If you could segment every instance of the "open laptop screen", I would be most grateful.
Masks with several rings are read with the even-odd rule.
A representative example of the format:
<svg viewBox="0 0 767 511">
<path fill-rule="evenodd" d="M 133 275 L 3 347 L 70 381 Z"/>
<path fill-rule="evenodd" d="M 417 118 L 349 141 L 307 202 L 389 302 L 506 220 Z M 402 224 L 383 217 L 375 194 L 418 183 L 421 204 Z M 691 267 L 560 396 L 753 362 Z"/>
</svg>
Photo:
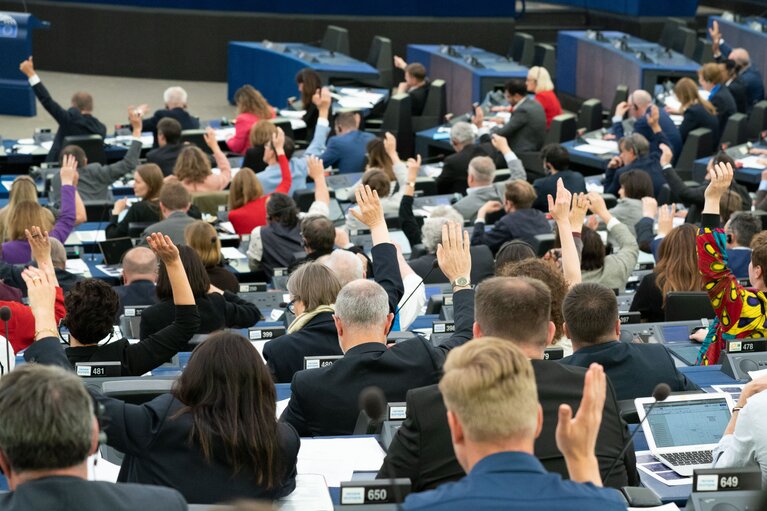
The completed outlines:
<svg viewBox="0 0 767 511">
<path fill-rule="evenodd" d="M 111 266 L 120 264 L 124 254 L 133 247 L 131 238 L 127 237 L 125 238 L 117 238 L 99 242 L 99 247 L 104 257 L 104 263 Z"/>
<path fill-rule="evenodd" d="M 652 433 L 657 448 L 688 446 L 718 443 L 721 438 L 730 419 L 731 414 L 727 400 L 723 398 L 662 402 L 658 403 L 646 419 Z M 652 404 L 644 403 L 645 415 Z"/>
</svg>

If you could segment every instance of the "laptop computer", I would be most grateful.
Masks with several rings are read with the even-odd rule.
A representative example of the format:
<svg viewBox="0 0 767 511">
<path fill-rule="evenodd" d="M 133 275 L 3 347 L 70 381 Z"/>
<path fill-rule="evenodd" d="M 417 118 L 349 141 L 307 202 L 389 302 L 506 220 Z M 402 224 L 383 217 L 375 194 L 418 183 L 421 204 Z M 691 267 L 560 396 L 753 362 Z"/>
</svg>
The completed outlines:
<svg viewBox="0 0 767 511">
<path fill-rule="evenodd" d="M 104 265 L 111 267 L 119 267 L 121 264 L 123 255 L 134 246 L 130 237 L 125 237 L 123 238 L 116 238 L 98 242 L 99 248 L 104 258 Z"/>
<path fill-rule="evenodd" d="M 729 395 L 716 393 L 708 394 L 700 394 L 671 395 L 664 401 L 658 403 L 647 417 L 647 412 L 654 401 L 652 397 L 634 399 L 640 421 L 648 419 L 641 424 L 650 450 L 661 462 L 682 476 L 692 476 L 694 468 L 709 468 L 713 462 L 712 451 L 720 440 L 729 422 L 734 404 Z"/>
</svg>

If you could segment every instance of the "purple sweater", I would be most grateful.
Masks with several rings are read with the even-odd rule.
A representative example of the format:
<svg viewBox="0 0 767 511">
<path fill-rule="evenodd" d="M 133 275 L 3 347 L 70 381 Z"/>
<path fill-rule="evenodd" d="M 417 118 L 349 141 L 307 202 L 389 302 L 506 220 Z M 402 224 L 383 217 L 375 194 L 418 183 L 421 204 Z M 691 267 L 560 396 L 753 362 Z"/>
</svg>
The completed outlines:
<svg viewBox="0 0 767 511">
<path fill-rule="evenodd" d="M 63 244 L 73 230 L 75 222 L 75 187 L 71 185 L 64 185 L 61 189 L 61 208 L 59 216 L 52 231 L 49 233 L 50 237 L 56 238 Z M 31 250 L 27 239 L 21 240 L 13 240 L 2 243 L 2 260 L 10 264 L 27 264 L 31 259 Z"/>
</svg>

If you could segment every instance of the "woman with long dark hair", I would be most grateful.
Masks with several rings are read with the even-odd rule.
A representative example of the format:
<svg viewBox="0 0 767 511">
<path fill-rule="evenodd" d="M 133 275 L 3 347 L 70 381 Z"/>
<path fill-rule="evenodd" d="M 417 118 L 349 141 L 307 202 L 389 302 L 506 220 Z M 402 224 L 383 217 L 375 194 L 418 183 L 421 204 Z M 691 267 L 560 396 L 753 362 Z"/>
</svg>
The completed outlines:
<svg viewBox="0 0 767 511">
<path fill-rule="evenodd" d="M 297 74 L 295 79 L 301 98 L 301 108 L 306 112 L 302 118 L 306 124 L 306 140 L 312 140 L 319 115 L 319 110 L 312 100 L 313 96 L 322 88 L 322 81 L 320 76 L 317 72 L 310 68 L 303 68 Z"/>
<path fill-rule="evenodd" d="M 298 214 L 299 210 L 293 199 L 282 193 L 272 193 L 266 207 L 267 225 L 254 228 L 250 235 L 248 254 L 251 269 L 256 270 L 260 268 L 270 280 L 273 276 L 274 268 L 287 267 L 293 262 L 293 253 L 302 252 L 303 248 Z"/>
<path fill-rule="evenodd" d="M 142 200 L 128 207 L 126 199 L 121 199 L 115 202 L 110 223 L 105 229 L 107 239 L 129 236 L 129 223 L 140 223 L 157 222 L 162 219 L 159 204 L 159 196 L 164 180 L 163 172 L 157 164 L 145 164 L 137 167 L 134 176 L 134 194 Z M 127 207 L 128 209 L 124 217 L 118 221 L 119 216 Z"/>
</svg>

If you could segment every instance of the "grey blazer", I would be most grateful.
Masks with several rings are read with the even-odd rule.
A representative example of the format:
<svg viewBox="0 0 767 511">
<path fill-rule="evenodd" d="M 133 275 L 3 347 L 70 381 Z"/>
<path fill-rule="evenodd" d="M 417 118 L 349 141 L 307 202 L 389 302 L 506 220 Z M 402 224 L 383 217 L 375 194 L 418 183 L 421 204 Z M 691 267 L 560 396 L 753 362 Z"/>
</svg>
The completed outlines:
<svg viewBox="0 0 767 511">
<path fill-rule="evenodd" d="M 506 182 L 500 182 L 474 190 L 468 189 L 467 194 L 452 206 L 462 214 L 465 219 L 473 222 L 476 218 L 478 210 L 488 201 L 496 200 L 503 203 L 504 199 Z"/>
<path fill-rule="evenodd" d="M 163 220 L 151 225 L 145 229 L 141 236 L 141 244 L 146 246 L 146 237 L 153 233 L 158 232 L 170 237 L 174 244 L 178 245 L 185 243 L 184 238 L 184 230 L 186 226 L 195 221 L 195 219 L 187 215 L 187 213 L 180 211 L 175 211 Z"/>
<path fill-rule="evenodd" d="M 510 147 L 515 153 L 536 151 L 540 150 L 543 144 L 546 132 L 546 116 L 543 108 L 531 95 L 516 106 L 510 119 L 506 124 L 496 130 L 495 133 L 506 137 Z"/>
</svg>

